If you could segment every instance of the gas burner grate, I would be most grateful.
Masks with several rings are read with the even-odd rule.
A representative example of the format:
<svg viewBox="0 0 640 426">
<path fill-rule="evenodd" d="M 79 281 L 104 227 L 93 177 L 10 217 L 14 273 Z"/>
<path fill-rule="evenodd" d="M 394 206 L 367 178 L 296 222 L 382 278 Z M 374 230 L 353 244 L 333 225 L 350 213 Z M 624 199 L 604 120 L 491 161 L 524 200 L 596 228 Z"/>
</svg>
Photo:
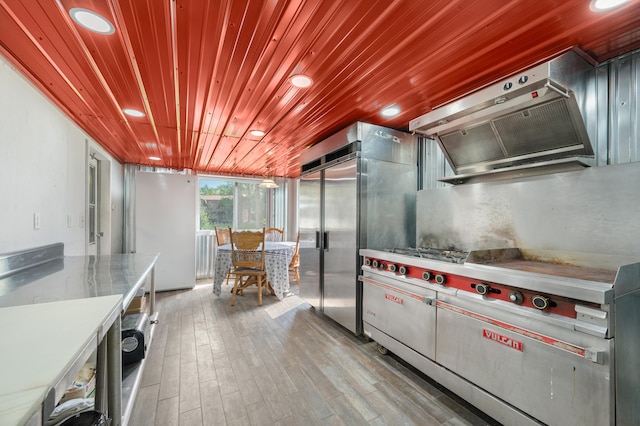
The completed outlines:
<svg viewBox="0 0 640 426">
<path fill-rule="evenodd" d="M 417 248 L 396 248 L 389 250 L 390 252 L 414 257 L 424 258 L 446 262 L 460 264 L 464 263 L 468 256 L 468 252 L 466 252 L 455 250 L 447 249 L 429 248 L 419 247 Z"/>
<path fill-rule="evenodd" d="M 448 261 L 452 263 L 464 263 L 468 256 L 468 252 L 466 252 L 448 249 L 421 248 L 420 248 L 417 248 L 417 256 L 440 260 Z"/>
</svg>

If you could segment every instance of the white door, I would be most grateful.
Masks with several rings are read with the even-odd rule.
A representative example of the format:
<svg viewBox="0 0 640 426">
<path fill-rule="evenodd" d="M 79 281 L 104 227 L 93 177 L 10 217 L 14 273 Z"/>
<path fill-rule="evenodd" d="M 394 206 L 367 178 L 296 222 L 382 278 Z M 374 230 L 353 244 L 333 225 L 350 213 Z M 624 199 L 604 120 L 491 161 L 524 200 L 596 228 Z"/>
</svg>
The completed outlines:
<svg viewBox="0 0 640 426">
<path fill-rule="evenodd" d="M 191 288 L 195 286 L 196 209 L 197 177 L 180 175 L 138 172 L 136 176 L 136 192 L 135 203 L 136 215 L 136 254 L 160 254 L 156 267 L 156 291 Z"/>
</svg>

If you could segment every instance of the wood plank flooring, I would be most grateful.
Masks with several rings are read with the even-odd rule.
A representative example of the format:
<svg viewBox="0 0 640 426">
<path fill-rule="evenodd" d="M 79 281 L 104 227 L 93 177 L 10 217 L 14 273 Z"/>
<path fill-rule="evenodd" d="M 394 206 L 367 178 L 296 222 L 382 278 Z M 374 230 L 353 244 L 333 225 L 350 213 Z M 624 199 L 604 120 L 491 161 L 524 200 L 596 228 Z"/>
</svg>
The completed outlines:
<svg viewBox="0 0 640 426">
<path fill-rule="evenodd" d="M 253 291 L 237 297 L 235 307 L 230 307 L 230 286 L 223 285 L 221 297 L 213 296 L 211 283 L 188 290 L 157 293 L 157 307 L 160 315 L 130 422 L 130 426 L 296 425 L 497 425 L 494 421 L 393 356 L 379 354 L 375 343 L 353 335 L 293 295 L 280 302 L 273 296 L 263 297 L 263 307 L 257 306 L 257 295 Z"/>
</svg>

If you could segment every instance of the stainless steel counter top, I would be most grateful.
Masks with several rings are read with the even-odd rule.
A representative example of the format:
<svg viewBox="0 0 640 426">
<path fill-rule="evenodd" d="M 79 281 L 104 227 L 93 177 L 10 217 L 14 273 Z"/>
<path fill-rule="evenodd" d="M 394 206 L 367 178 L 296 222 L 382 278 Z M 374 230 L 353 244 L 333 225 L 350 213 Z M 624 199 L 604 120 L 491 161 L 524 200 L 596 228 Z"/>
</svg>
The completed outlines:
<svg viewBox="0 0 640 426">
<path fill-rule="evenodd" d="M 127 254 L 88 256 L 69 256 L 53 260 L 16 273 L 0 279 L 0 307 L 17 306 L 38 303 L 114 295 L 123 295 L 123 311 L 129 305 L 137 290 L 143 286 L 146 279 L 151 276 L 159 255 Z"/>
</svg>

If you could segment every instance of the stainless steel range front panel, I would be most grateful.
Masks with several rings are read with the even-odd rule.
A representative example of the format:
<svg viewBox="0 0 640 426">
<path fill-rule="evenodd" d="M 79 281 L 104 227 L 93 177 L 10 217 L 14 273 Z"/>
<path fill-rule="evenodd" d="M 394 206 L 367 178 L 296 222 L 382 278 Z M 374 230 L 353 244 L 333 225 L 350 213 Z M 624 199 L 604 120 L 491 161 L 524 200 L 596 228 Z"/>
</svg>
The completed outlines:
<svg viewBox="0 0 640 426">
<path fill-rule="evenodd" d="M 323 309 L 324 313 L 354 333 L 356 333 L 356 307 L 359 300 L 357 296 L 357 271 L 359 266 L 356 262 L 358 250 L 357 242 L 358 214 L 357 169 L 357 159 L 353 159 L 329 168 L 324 171 L 324 229 L 322 245 L 324 254 L 323 265 Z"/>
<path fill-rule="evenodd" d="M 612 373 L 613 341 L 558 328 L 547 327 L 546 334 L 533 330 L 526 325 L 534 327 L 541 324 L 502 314 L 496 317 L 477 308 L 474 304 L 452 297 L 444 297 L 438 301 L 437 318 L 437 341 L 436 362 L 485 390 L 543 422 L 552 425 L 596 426 L 609 424 L 614 418 L 614 390 Z M 600 356 L 601 363 L 591 361 L 582 351 Z"/>
<path fill-rule="evenodd" d="M 300 269 L 300 285 L 299 296 L 317 309 L 321 309 L 321 271 L 320 266 L 321 200 L 321 172 L 316 172 L 302 177 L 301 176 L 299 194 Z"/>
</svg>

